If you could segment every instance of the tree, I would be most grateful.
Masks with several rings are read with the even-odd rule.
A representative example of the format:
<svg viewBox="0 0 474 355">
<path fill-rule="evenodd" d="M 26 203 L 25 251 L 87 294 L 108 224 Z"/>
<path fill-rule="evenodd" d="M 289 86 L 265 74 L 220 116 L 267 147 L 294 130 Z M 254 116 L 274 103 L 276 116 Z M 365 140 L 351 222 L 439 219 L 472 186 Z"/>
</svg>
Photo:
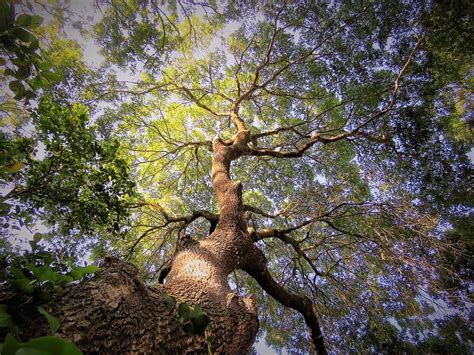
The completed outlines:
<svg viewBox="0 0 474 355">
<path fill-rule="evenodd" d="M 54 298 L 50 310 L 62 321 L 59 333 L 86 350 L 247 352 L 258 332 L 258 313 L 270 344 L 303 351 L 335 349 L 376 351 L 399 341 L 389 320 L 406 329 L 418 322 L 427 327 L 432 304 L 442 298 L 447 274 L 458 282 L 452 292 L 462 304 L 470 277 L 468 258 L 458 253 L 471 253 L 469 240 L 446 229 L 472 212 L 471 198 L 456 193 L 468 190 L 472 77 L 470 63 L 473 49 L 468 37 L 472 8 L 467 2 L 422 4 L 418 3 L 281 2 L 265 1 L 217 3 L 126 1 L 100 2 L 101 19 L 93 29 L 106 61 L 101 73 L 93 74 L 74 52 L 55 63 L 63 79 L 46 88 L 32 116 L 36 131 L 35 139 L 45 145 L 45 159 L 28 159 L 28 169 L 18 174 L 19 187 L 3 200 L 14 201 L 46 219 L 51 228 L 50 243 L 71 249 L 89 246 L 95 259 L 114 254 L 130 259 L 139 269 L 108 256 L 95 280 L 66 287 L 61 299 Z M 71 47 L 56 35 L 46 56 Z M 129 72 L 134 79 L 120 80 L 115 72 Z M 144 285 L 136 276 L 137 271 L 155 289 Z M 451 269 L 449 258 L 460 261 Z"/>
</svg>

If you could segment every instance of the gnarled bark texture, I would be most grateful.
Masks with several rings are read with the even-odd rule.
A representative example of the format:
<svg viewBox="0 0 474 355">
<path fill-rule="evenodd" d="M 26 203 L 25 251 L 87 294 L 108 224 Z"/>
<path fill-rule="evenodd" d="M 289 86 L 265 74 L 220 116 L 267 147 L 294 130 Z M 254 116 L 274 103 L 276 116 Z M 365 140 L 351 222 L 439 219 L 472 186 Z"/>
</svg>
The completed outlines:
<svg viewBox="0 0 474 355">
<path fill-rule="evenodd" d="M 251 299 L 242 300 L 230 291 L 227 285 L 218 282 L 213 274 L 209 280 L 210 285 L 204 284 L 204 279 L 182 279 L 174 286 L 163 288 L 148 288 L 137 278 L 138 272 L 135 266 L 115 258 L 106 258 L 93 280 L 68 287 L 59 298 L 54 301 L 50 311 L 59 318 L 61 324 L 59 335 L 72 341 L 86 353 L 154 353 L 167 354 L 206 353 L 209 345 L 214 353 L 244 353 L 251 347 L 258 328 L 255 304 Z M 174 293 L 179 301 L 202 305 L 211 320 L 206 333 L 208 338 L 212 335 L 215 339 L 209 342 L 204 335 L 188 335 L 178 321 L 176 309 L 166 305 L 164 291 L 168 294 Z M 41 335 L 47 329 L 38 329 L 29 334 L 33 336 Z M 200 253 L 199 247 L 195 246 L 188 253 Z M 205 264 L 207 260 L 198 258 L 198 262 Z M 212 271 L 208 269 L 210 276 Z"/>
</svg>

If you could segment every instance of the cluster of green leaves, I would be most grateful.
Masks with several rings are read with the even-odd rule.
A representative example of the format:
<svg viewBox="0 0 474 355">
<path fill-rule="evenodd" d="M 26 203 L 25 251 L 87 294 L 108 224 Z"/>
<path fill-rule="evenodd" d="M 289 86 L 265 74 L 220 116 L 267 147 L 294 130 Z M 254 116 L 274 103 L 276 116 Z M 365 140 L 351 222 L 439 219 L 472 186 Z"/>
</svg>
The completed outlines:
<svg viewBox="0 0 474 355">
<path fill-rule="evenodd" d="M 66 103 L 58 104 L 49 97 L 43 96 L 33 114 L 33 121 L 36 130 L 33 138 L 13 137 L 1 134 L 6 144 L 1 148 L 4 159 L 2 184 L 8 187 L 14 182 L 14 186 L 2 201 L 2 215 L 4 227 L 16 225 L 15 230 L 40 219 L 49 224 L 51 237 L 70 234 L 77 235 L 78 229 L 82 233 L 80 237 L 111 233 L 117 235 L 121 235 L 121 229 L 129 215 L 128 208 L 137 195 L 126 161 L 120 157 L 120 143 L 115 139 L 99 139 L 96 127 L 89 122 L 88 108 L 78 104 L 70 105 Z"/>
<path fill-rule="evenodd" d="M 26 295 L 31 295 L 40 301 L 48 301 L 53 292 L 60 292 L 62 289 L 55 286 L 62 286 L 74 281 L 81 280 L 87 275 L 99 271 L 95 265 L 90 265 L 85 267 L 77 266 L 62 261 L 53 253 L 47 251 L 39 244 L 43 235 L 37 232 L 29 243 L 31 247 L 31 252 L 26 251 L 22 256 L 5 258 L 2 262 L 4 268 L 0 274 L 0 281 L 6 282 L 19 291 Z"/>
<path fill-rule="evenodd" d="M 16 16 L 17 11 L 26 9 L 14 1 L 1 2 L 1 32 L 0 51 L 2 56 L 0 65 L 5 66 L 4 77 L 13 76 L 15 82 L 9 88 L 19 85 L 29 93 L 19 95 L 0 103 L 2 114 L 2 130 L 0 134 L 0 185 L 4 194 L 0 198 L 0 228 L 2 232 L 2 249 L 7 252 L 18 234 L 34 229 L 37 223 L 49 224 L 50 230 L 44 238 L 50 241 L 62 234 L 73 234 L 72 244 L 78 239 L 105 234 L 121 235 L 125 221 L 129 215 L 128 206 L 137 195 L 126 161 L 120 158 L 120 144 L 107 129 L 101 130 L 89 120 L 89 110 L 83 105 L 71 103 L 74 98 L 68 84 L 73 83 L 83 88 L 78 77 L 90 78 L 90 70 L 83 65 L 81 49 L 76 43 L 60 38 L 60 24 L 53 22 L 45 26 L 41 17 L 25 13 Z M 39 46 L 38 38 L 47 36 L 51 39 L 50 46 Z M 43 94 L 34 105 L 28 105 L 29 100 L 39 93 Z M 14 122 L 13 117 L 21 113 L 21 122 Z M 35 10 L 28 1 L 26 8 L 30 11 Z M 53 65 L 57 74 L 48 71 Z M 31 124 L 25 129 L 27 122 Z"/>
<path fill-rule="evenodd" d="M 469 341 L 472 341 L 472 336 L 469 329 L 469 323 L 462 317 L 455 315 L 451 315 L 443 319 L 435 319 L 430 326 L 415 318 L 407 321 L 412 324 L 407 332 L 405 326 L 401 332 L 397 327 L 401 324 L 393 321 L 389 322 L 381 320 L 370 322 L 369 330 L 361 339 L 359 347 L 353 350 L 363 351 L 366 349 L 370 349 L 372 353 L 384 353 L 388 352 L 405 353 L 433 353 L 440 354 L 453 352 L 457 354 L 470 354 Z"/>
<path fill-rule="evenodd" d="M 5 67 L 2 78 L 11 77 L 9 87 L 18 103 L 11 105 L 9 100 L 0 103 L 2 112 L 8 115 L 15 114 L 20 110 L 25 120 L 15 127 L 8 124 L 0 134 L 0 185 L 5 193 L 0 199 L 0 228 L 2 232 L 0 282 L 2 286 L 2 303 L 0 307 L 0 333 L 3 340 L 0 349 L 1 354 L 82 354 L 74 344 L 55 336 L 60 326 L 58 319 L 47 312 L 42 305 L 52 301 L 65 285 L 82 280 L 99 269 L 95 266 L 76 266 L 71 252 L 67 258 L 51 251 L 51 234 L 34 234 L 30 243 L 30 250 L 16 250 L 12 254 L 12 237 L 19 232 L 30 231 L 40 219 L 46 220 L 48 205 L 56 207 L 56 217 L 51 219 L 53 224 L 63 215 L 70 198 L 74 198 L 75 192 L 85 190 L 79 186 L 87 182 L 83 176 L 93 175 L 88 168 L 92 166 L 95 174 L 91 179 L 103 184 L 101 189 L 96 182 L 92 188 L 103 193 L 97 200 L 104 199 L 102 208 L 114 198 L 115 204 L 128 191 L 133 195 L 133 185 L 127 178 L 119 188 L 123 193 L 117 193 L 115 180 L 123 177 L 127 172 L 117 159 L 118 142 L 96 141 L 96 131 L 88 126 L 88 111 L 81 105 L 73 106 L 47 96 L 39 99 L 38 109 L 33 110 L 29 103 L 42 90 L 44 95 L 59 79 L 66 79 L 52 72 L 51 53 L 45 58 L 41 53 L 37 34 L 43 21 L 42 17 L 25 13 L 16 16 L 17 1 L 1 1 L 0 6 L 0 66 Z M 52 336 L 30 339 L 33 326 L 47 321 Z M 108 229 L 118 229 L 118 222 L 123 209 L 116 207 L 113 213 L 114 218 L 108 223 Z M 58 230 L 82 229 L 85 233 L 94 229 L 89 227 L 85 215 L 79 225 Z M 25 124 L 34 112 L 33 121 L 26 133 L 15 129 Z M 82 176 L 72 184 L 74 173 L 82 170 Z M 84 160 L 80 153 L 85 147 L 88 152 Z M 59 181 L 63 182 L 62 193 L 57 190 Z M 96 197 L 90 194 L 82 201 L 88 201 Z M 26 7 L 33 12 L 32 3 L 26 2 Z M 65 216 L 67 223 L 71 223 L 71 215 Z M 77 190 L 69 189 L 73 184 Z"/>
<path fill-rule="evenodd" d="M 190 335 L 200 335 L 204 334 L 209 323 L 209 318 L 207 314 L 202 309 L 201 305 L 196 305 L 193 307 L 186 303 L 185 302 L 177 303 L 175 298 L 169 295 L 165 295 L 165 302 L 168 307 L 173 309 L 177 307 L 177 312 L 176 319 L 179 324 L 181 324 L 183 331 Z"/>
<path fill-rule="evenodd" d="M 16 17 L 14 4 L 4 0 L 0 5 L 0 52 L 2 56 L 0 58 L 0 66 L 5 66 L 4 75 L 14 78 L 9 83 L 10 90 L 15 94 L 14 98 L 17 100 L 25 99 L 27 101 L 35 97 L 36 91 L 44 86 L 45 82 L 53 82 L 58 79 L 57 75 L 50 71 L 51 66 L 45 62 L 38 52 L 39 48 L 39 40 L 32 31 L 40 26 L 43 22 L 43 18 L 37 15 L 21 14 Z"/>
<path fill-rule="evenodd" d="M 25 166 L 25 162 L 28 157 L 28 152 L 30 152 L 32 143 L 30 139 L 26 138 L 23 138 L 15 140 L 10 140 L 4 132 L 0 132 L 0 140 L 2 149 L 0 151 L 0 179 L 5 182 L 11 182 L 15 179 L 15 174 Z M 1 209 L 5 211 L 5 208 Z"/>
<path fill-rule="evenodd" d="M 26 251 L 21 255 L 3 254 L 1 259 L 2 269 L 0 276 L 0 282 L 4 285 L 2 291 L 6 296 L 6 303 L 0 305 L 0 332 L 5 340 L 2 346 L 2 354 L 14 354 L 20 349 L 29 349 L 33 349 L 43 354 L 81 354 L 75 345 L 56 336 L 55 335 L 60 326 L 58 319 L 47 312 L 42 306 L 52 301 L 54 296 L 62 292 L 64 286 L 72 282 L 77 282 L 83 280 L 100 269 L 94 265 L 82 266 L 74 265 L 71 260 L 62 259 L 55 253 L 49 252 L 40 244 L 41 234 L 36 234 L 30 243 L 32 251 Z M 44 317 L 48 323 L 51 335 L 30 340 L 30 331 L 38 322 L 40 317 Z M 21 343 L 18 338 L 29 341 Z"/>
<path fill-rule="evenodd" d="M 4 254 L 1 261 L 2 265 L 2 270 L 0 274 L 0 281 L 14 290 L 14 295 L 8 304 L 8 312 L 12 317 L 8 322 L 0 324 L 4 327 L 6 326 L 12 331 L 19 332 L 24 324 L 29 321 L 28 316 L 31 313 L 35 314 L 38 306 L 50 301 L 54 295 L 61 292 L 63 287 L 72 282 L 81 280 L 85 277 L 99 270 L 95 265 L 83 266 L 74 265 L 71 259 L 67 260 L 59 257 L 58 254 L 47 251 L 40 243 L 42 235 L 37 232 L 30 243 L 32 251 L 25 251 L 22 255 Z"/>
</svg>

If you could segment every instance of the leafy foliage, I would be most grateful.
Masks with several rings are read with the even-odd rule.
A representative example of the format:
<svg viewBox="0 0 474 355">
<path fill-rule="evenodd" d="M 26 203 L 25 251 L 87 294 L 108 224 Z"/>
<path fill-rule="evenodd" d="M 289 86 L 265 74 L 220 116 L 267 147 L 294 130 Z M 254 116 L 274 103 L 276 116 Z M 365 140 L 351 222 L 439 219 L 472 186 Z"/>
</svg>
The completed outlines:
<svg viewBox="0 0 474 355">
<path fill-rule="evenodd" d="M 115 140 L 101 140 L 96 137 L 96 129 L 88 124 L 89 117 L 87 108 L 79 104 L 69 107 L 56 104 L 49 98 L 43 95 L 33 115 L 36 131 L 34 138 L 17 138 L 9 141 L 7 147 L 11 147 L 6 153 L 14 163 L 7 162 L 4 169 L 9 173 L 14 164 L 29 167 L 21 171 L 17 170 L 13 180 L 15 185 L 3 199 L 4 211 L 8 212 L 13 204 L 9 201 L 16 201 L 15 208 L 11 213 L 5 213 L 5 222 L 18 220 L 21 226 L 32 222 L 32 217 L 36 215 L 50 225 L 50 235 L 77 235 L 77 231 L 81 231 L 82 235 L 111 232 L 120 235 L 120 225 L 126 220 L 128 213 L 125 209 L 136 195 L 135 186 L 129 177 L 129 170 L 125 161 L 119 155 L 119 142 Z M 32 153 L 35 146 L 42 150 L 40 158 Z M 17 158 L 21 159 L 19 164 Z"/>
<path fill-rule="evenodd" d="M 1 134 L 0 176 L 5 185 L 13 188 L 0 202 L 3 230 L 45 222 L 51 230 L 49 238 L 57 247 L 68 245 L 72 252 L 91 248 L 95 258 L 107 250 L 130 257 L 152 283 L 172 256 L 180 233 L 188 233 L 198 239 L 206 236 L 219 216 L 211 185 L 212 138 L 231 139 L 235 131 L 227 111 L 239 100 L 239 113 L 253 137 L 245 156 L 232 164 L 232 175 L 243 183 L 246 219 L 276 281 L 294 293 L 310 295 L 318 311 L 329 346 L 337 351 L 383 352 L 387 349 L 439 351 L 436 337 L 466 353 L 467 331 L 453 339 L 455 319 L 430 326 L 430 317 L 439 312 L 436 302 L 456 307 L 460 318 L 472 284 L 472 253 L 470 172 L 473 166 L 467 154 L 472 146 L 472 6 L 468 1 L 434 2 L 411 1 L 367 2 L 325 1 L 321 2 L 233 1 L 226 2 L 142 1 L 113 0 L 98 2 L 102 17 L 91 28 L 106 61 L 100 69 L 88 68 L 77 43 L 61 35 L 58 27 L 50 31 L 51 45 L 43 56 L 59 76 L 43 87 L 44 93 L 31 115 L 33 134 Z M 232 276 L 238 292 L 257 294 L 261 321 L 270 345 L 303 352 L 310 348 L 300 318 L 263 293 L 253 279 L 239 271 Z M 5 36 L 17 46 L 1 48 L 28 59 L 23 67 L 11 60 L 8 75 L 28 77 L 13 79 L 33 91 L 39 88 L 29 85 L 41 76 L 40 58 L 30 53 L 33 17 L 12 15 L 13 6 L 6 4 Z M 199 307 L 178 304 L 178 320 L 189 333 L 202 333 L 207 324 Z M 414 336 L 429 329 L 433 331 L 425 339 Z M 31 291 L 30 283 L 17 283 L 20 288 Z M 14 34 L 29 32 L 27 42 Z M 41 278 L 52 277 L 46 269 Z M 166 299 L 171 308 L 176 301 Z"/>
<path fill-rule="evenodd" d="M 182 329 L 187 333 L 191 335 L 196 335 L 194 334 L 203 335 L 209 323 L 209 318 L 207 314 L 202 309 L 201 305 L 196 305 L 193 307 L 186 303 L 182 302 L 178 304 L 175 298 L 164 293 L 166 306 L 172 309 L 177 308 L 176 321 L 182 325 Z"/>
<path fill-rule="evenodd" d="M 4 254 L 2 258 L 2 271 L 0 275 L 0 282 L 5 283 L 10 286 L 11 292 L 3 293 L 9 295 L 8 304 L 2 304 L 2 319 L 1 326 L 5 329 L 21 336 L 25 326 L 31 326 L 31 321 L 40 314 L 45 317 L 49 325 L 52 335 L 54 335 L 59 327 L 59 323 L 57 319 L 49 314 L 42 306 L 50 301 L 54 295 L 61 292 L 63 286 L 72 282 L 81 280 L 99 270 L 95 265 L 83 266 L 74 265 L 71 259 L 67 260 L 54 253 L 47 251 L 40 243 L 41 235 L 37 234 L 30 243 L 33 251 L 25 251 L 21 256 Z"/>
<path fill-rule="evenodd" d="M 39 45 L 39 40 L 32 31 L 42 24 L 43 18 L 37 15 L 21 14 L 16 17 L 15 8 L 12 3 L 5 1 L 0 4 L 0 49 L 2 56 L 0 59 L 0 66 L 8 66 L 4 71 L 4 76 L 9 76 L 13 78 L 9 83 L 9 88 L 15 95 L 16 100 L 24 99 L 28 100 L 33 98 L 37 90 L 43 86 L 45 82 L 53 82 L 58 79 L 57 75 L 50 71 L 50 66 L 42 58 L 38 53 Z"/>
<path fill-rule="evenodd" d="M 2 354 L 8 355 L 19 354 L 44 354 L 79 355 L 83 353 L 73 344 L 58 337 L 51 337 L 53 336 L 36 338 L 24 343 L 18 342 L 15 338 L 8 334 L 2 348 Z"/>
<path fill-rule="evenodd" d="M 10 289 L 3 287 L 2 291 L 3 301 L 8 303 L 0 305 L 0 331 L 4 340 L 2 347 L 2 354 L 14 354 L 21 351 L 45 354 L 83 354 L 74 344 L 54 335 L 60 327 L 58 319 L 46 311 L 42 306 L 51 301 L 54 295 L 61 292 L 63 286 L 74 281 L 79 281 L 100 269 L 93 265 L 81 267 L 73 265 L 72 262 L 60 259 L 57 254 L 46 251 L 39 243 L 42 236 L 37 234 L 31 243 L 33 252 L 25 251 L 22 256 L 14 255 L 2 255 L 2 271 L 0 275 L 0 283 L 9 285 Z M 43 321 L 47 321 L 51 334 L 50 336 L 35 338 L 31 339 L 31 327 L 37 324 L 39 315 L 44 317 Z M 19 341 L 17 337 L 29 340 L 23 343 Z"/>
</svg>

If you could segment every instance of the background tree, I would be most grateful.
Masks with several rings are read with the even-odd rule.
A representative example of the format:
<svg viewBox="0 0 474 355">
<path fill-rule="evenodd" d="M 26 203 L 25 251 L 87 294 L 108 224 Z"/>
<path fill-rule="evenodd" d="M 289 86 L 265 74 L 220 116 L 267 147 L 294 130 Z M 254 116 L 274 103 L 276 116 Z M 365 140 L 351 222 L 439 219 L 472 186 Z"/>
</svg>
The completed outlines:
<svg viewBox="0 0 474 355">
<path fill-rule="evenodd" d="M 469 271 L 470 239 L 462 227 L 472 209 L 468 181 L 470 162 L 467 156 L 471 144 L 472 46 L 468 38 L 473 8 L 466 2 L 422 4 L 382 3 L 232 2 L 224 5 L 176 1 L 165 6 L 155 2 L 104 1 L 98 5 L 102 17 L 92 31 L 106 60 L 102 76 L 86 68 L 77 51 L 55 63 L 61 75 L 34 112 L 38 140 L 64 165 L 63 173 L 42 178 L 41 196 L 34 196 L 34 163 L 25 174 L 24 204 L 33 204 L 59 233 L 52 233 L 51 243 L 92 247 L 94 258 L 113 252 L 134 261 L 148 284 L 166 283 L 160 289 L 189 304 L 202 304 L 213 324 L 222 324 L 213 350 L 228 346 L 243 349 L 249 347 L 256 332 L 254 299 L 231 296 L 254 294 L 260 310 L 260 323 L 271 345 L 302 351 L 333 349 L 376 351 L 399 342 L 392 327 L 395 322 L 405 331 L 430 328 L 429 316 L 436 302 L 455 302 L 461 309 L 472 277 Z M 54 58 L 66 42 L 56 37 L 48 55 Z M 217 317 L 226 307 L 234 312 L 233 320 Z M 36 164 L 39 170 L 51 164 L 46 157 Z M 130 182 L 129 171 L 138 185 L 139 198 Z M 226 329 L 236 329 L 235 321 L 242 331 L 231 337 Z M 88 124 L 86 105 L 96 118 Z M 455 226 L 460 233 L 445 231 Z M 226 285 L 228 276 L 234 292 Z M 199 344 L 206 347 L 207 336 Z"/>
</svg>

